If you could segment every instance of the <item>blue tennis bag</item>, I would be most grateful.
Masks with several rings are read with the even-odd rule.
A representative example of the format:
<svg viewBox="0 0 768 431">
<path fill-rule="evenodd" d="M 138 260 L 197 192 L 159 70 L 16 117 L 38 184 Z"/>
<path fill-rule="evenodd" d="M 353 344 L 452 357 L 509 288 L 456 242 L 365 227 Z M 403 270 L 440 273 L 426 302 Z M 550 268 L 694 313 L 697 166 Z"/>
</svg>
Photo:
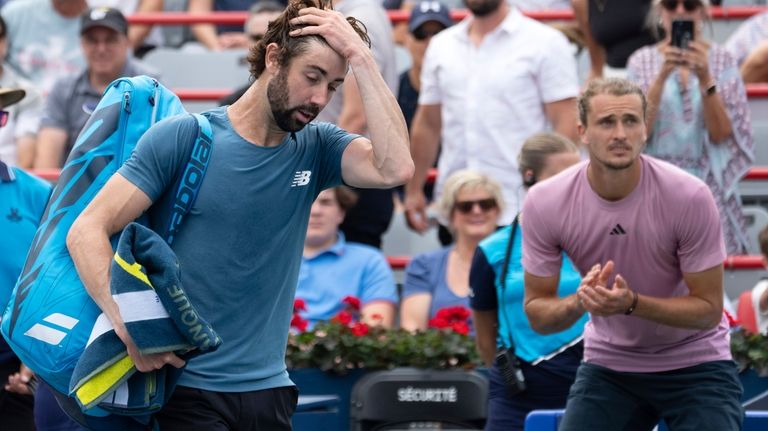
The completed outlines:
<svg viewBox="0 0 768 431">
<path fill-rule="evenodd" d="M 80 280 L 66 246 L 66 236 L 74 221 L 109 179 L 131 155 L 138 140 L 151 125 L 164 118 L 176 115 L 189 115 L 176 95 L 149 76 L 117 79 L 108 86 L 98 105 L 82 130 L 66 162 L 48 203 L 26 259 L 25 266 L 3 315 L 0 329 L 13 350 L 36 374 L 60 393 L 68 395 L 71 376 L 88 340 L 95 322 L 101 311 L 89 295 Z M 151 227 L 170 244 L 180 225 L 181 219 L 191 208 L 205 172 L 211 149 L 211 128 L 205 117 L 194 113 L 200 127 L 190 152 L 187 165 L 166 197 L 160 199 L 154 205 L 171 205 L 173 217 L 162 226 Z M 113 250 L 119 237 L 119 233 L 112 238 Z M 182 182 L 185 177 L 194 178 L 192 188 L 189 180 Z"/>
</svg>

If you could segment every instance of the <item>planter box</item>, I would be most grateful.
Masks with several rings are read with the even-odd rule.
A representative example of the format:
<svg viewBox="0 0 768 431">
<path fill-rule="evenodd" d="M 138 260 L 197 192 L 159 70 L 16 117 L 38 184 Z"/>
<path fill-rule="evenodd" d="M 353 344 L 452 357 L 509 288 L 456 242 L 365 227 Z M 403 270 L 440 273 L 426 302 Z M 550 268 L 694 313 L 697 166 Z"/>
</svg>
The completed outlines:
<svg viewBox="0 0 768 431">
<path fill-rule="evenodd" d="M 338 396 L 338 403 L 335 411 L 323 416 L 321 425 L 318 421 L 320 414 L 316 411 L 296 411 L 293 422 L 295 431 L 337 430 L 341 431 L 349 429 L 349 414 L 351 391 L 356 382 L 369 372 L 361 369 L 351 370 L 348 374 L 340 375 L 322 371 L 316 368 L 289 369 L 289 376 L 299 389 L 300 399 L 306 396 Z"/>
</svg>

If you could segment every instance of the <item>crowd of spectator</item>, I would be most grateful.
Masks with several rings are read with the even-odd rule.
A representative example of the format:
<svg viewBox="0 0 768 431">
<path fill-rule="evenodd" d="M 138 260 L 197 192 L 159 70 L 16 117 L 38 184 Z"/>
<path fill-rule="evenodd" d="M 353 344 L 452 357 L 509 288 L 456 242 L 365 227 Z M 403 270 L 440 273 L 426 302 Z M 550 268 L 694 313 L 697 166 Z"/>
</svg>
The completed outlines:
<svg viewBox="0 0 768 431">
<path fill-rule="evenodd" d="M 526 413 L 536 408 L 563 408 L 582 356 L 586 313 L 567 329 L 547 336 L 535 332 L 524 312 L 523 238 L 520 223 L 528 189 L 587 158 L 586 123 L 576 106 L 581 87 L 573 45 L 558 29 L 525 16 L 521 11 L 571 8 L 590 61 L 587 83 L 602 77 L 624 77 L 638 85 L 647 101 L 645 154 L 675 165 L 705 182 L 715 200 L 727 254 L 748 254 L 750 240 L 737 184 L 755 161 L 755 145 L 745 83 L 768 82 L 768 10 L 747 19 L 723 45 L 708 40 L 705 29 L 712 6 L 708 0 L 521 0 L 416 1 L 334 0 L 334 9 L 365 24 L 378 70 L 400 106 L 409 132 L 415 174 L 402 190 L 335 187 L 321 192 L 311 208 L 296 293 L 307 304 L 302 316 L 312 324 L 336 316 L 346 295 L 360 298 L 362 320 L 369 324 L 423 331 L 440 308 L 458 305 L 473 309 L 472 332 L 483 360 L 492 371 L 488 429 L 520 429 Z M 163 0 L 5 0 L 0 13 L 0 193 L 13 181 L 20 189 L 7 202 L 28 199 L 22 231 L 0 223 L 1 233 L 19 235 L 18 244 L 29 243 L 49 189 L 21 170 L 61 168 L 108 84 L 118 77 L 145 74 L 163 81 L 160 73 L 142 63 L 140 57 L 153 48 L 167 46 L 163 31 L 150 25 L 129 25 L 128 14 L 163 11 Z M 249 50 L 257 46 L 287 3 L 279 0 L 188 0 L 182 8 L 192 15 L 214 11 L 250 11 L 244 26 L 195 24 L 180 49 L 194 51 Z M 413 234 L 437 233 L 442 248 L 415 256 L 406 269 L 402 286 L 398 286 L 381 250 L 383 237 L 396 211 L 402 211 Z M 370 116 L 353 73 L 349 73 L 317 120 L 333 123 L 354 134 L 368 136 Z M 10 398 L 0 398 L 0 416 L 15 408 L 19 429 L 31 429 L 32 402 L 25 388 L 32 381 L 7 346 L 0 345 L 1 379 L 11 376 Z M 509 394 L 496 355 L 511 350 L 535 389 L 522 394 Z M 587 275 L 563 252 L 558 294 L 573 295 Z M 18 260 L 1 259 L 0 301 L 11 292 L 25 252 L 15 249 Z M 692 21 L 693 37 L 683 48 L 672 44 L 673 21 Z M 392 26 L 385 9 L 409 9 L 411 17 L 401 30 Z M 409 54 L 410 67 L 398 74 L 396 52 L 398 40 Z M 219 103 L 233 104 L 250 88 L 254 78 L 243 76 L 243 86 Z M 456 6 L 468 9 L 468 17 L 455 24 L 449 13 Z M 768 295 L 760 291 L 760 313 L 765 313 Z M 438 168 L 433 190 L 427 177 L 434 166 Z"/>
</svg>

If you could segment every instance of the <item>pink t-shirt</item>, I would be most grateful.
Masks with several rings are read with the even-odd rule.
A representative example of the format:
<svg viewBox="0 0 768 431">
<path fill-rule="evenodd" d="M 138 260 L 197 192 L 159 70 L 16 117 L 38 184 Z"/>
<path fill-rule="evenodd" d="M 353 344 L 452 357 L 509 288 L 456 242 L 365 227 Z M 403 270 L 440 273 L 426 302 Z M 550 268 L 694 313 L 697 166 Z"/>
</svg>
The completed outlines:
<svg viewBox="0 0 768 431">
<path fill-rule="evenodd" d="M 566 252 L 583 276 L 594 264 L 613 260 L 615 264 L 613 275 L 621 273 L 631 288 L 641 294 L 656 297 L 672 297 L 688 295 L 689 291 L 682 277 L 683 273 L 696 273 L 723 263 L 725 251 L 719 214 L 711 193 L 705 183 L 670 164 L 642 155 L 639 160 L 641 164 L 641 176 L 638 186 L 623 200 L 612 202 L 602 199 L 590 187 L 587 177 L 588 162 L 583 162 L 530 189 L 524 204 L 523 235 L 523 264 L 527 272 L 540 277 L 559 275 L 562 251 Z M 677 369 L 710 361 L 731 359 L 727 322 L 724 316 L 717 328 L 705 330 L 694 330 L 671 327 L 634 316 L 617 315 L 608 317 L 592 316 L 585 329 L 585 361 L 618 371 L 633 372 L 653 372 Z"/>
</svg>

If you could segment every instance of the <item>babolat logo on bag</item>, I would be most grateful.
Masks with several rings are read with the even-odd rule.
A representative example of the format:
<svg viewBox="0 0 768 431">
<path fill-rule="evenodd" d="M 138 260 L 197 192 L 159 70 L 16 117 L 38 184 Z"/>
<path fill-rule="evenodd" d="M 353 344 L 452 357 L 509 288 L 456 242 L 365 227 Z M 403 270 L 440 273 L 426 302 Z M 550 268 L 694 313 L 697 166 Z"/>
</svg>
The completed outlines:
<svg viewBox="0 0 768 431">
<path fill-rule="evenodd" d="M 0 329 L 19 358 L 58 392 L 67 395 L 73 370 L 87 343 L 97 318 L 102 312 L 88 294 L 79 278 L 66 246 L 66 236 L 73 222 L 109 179 L 130 156 L 141 136 L 157 121 L 174 115 L 188 115 L 176 95 L 149 76 L 117 79 L 109 85 L 96 108 L 79 135 L 50 198 L 26 259 L 25 265 L 2 318 Z M 162 226 L 153 226 L 169 244 L 195 199 L 211 153 L 211 129 L 206 117 L 194 114 L 200 130 L 190 146 L 189 163 L 168 193 L 176 193 L 177 198 L 172 210 L 173 216 Z"/>
</svg>

